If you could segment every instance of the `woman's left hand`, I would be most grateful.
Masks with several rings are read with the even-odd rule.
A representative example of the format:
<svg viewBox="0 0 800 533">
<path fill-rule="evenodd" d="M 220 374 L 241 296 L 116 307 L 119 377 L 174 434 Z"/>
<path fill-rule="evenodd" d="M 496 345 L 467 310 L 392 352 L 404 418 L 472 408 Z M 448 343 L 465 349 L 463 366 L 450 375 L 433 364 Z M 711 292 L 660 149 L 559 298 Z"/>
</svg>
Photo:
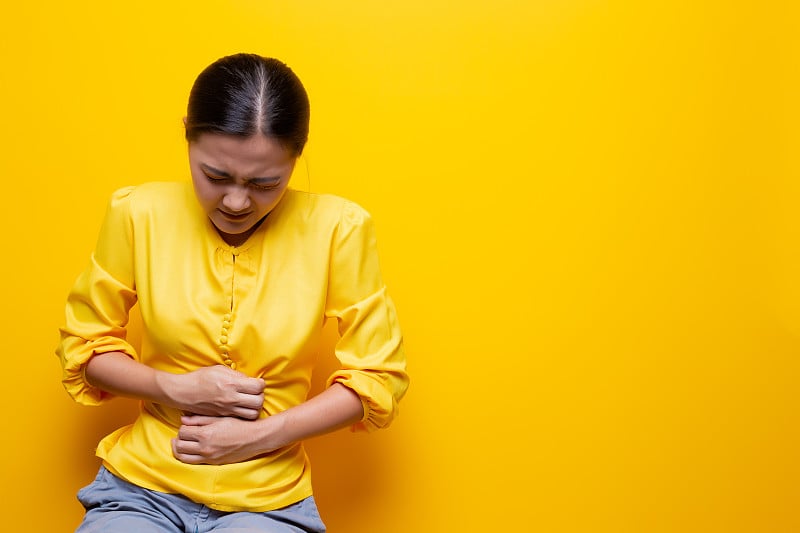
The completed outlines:
<svg viewBox="0 0 800 533">
<path fill-rule="evenodd" d="M 247 420 L 233 417 L 198 415 L 183 416 L 177 438 L 172 441 L 173 455 L 182 462 L 192 464 L 229 464 L 243 461 L 305 439 L 354 424 L 363 418 L 364 412 L 360 398 L 355 392 L 339 383 L 335 383 L 323 392 L 299 405 L 257 420 Z"/>
<path fill-rule="evenodd" d="M 233 417 L 220 417 L 200 415 L 190 415 L 181 417 L 181 425 L 177 438 L 172 440 L 173 456 L 182 462 L 190 464 L 228 464 L 244 461 L 271 450 L 260 449 L 263 444 L 260 438 L 260 429 L 266 419 L 252 421 Z"/>
</svg>

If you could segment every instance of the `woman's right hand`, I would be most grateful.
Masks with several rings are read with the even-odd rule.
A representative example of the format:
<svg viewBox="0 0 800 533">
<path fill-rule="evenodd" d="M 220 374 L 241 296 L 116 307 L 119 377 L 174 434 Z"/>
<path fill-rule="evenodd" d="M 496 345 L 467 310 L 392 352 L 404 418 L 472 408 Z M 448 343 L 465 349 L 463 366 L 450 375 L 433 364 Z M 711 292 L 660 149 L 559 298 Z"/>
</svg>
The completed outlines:
<svg viewBox="0 0 800 533">
<path fill-rule="evenodd" d="M 263 379 L 251 377 L 222 365 L 209 366 L 183 374 L 158 373 L 156 379 L 169 403 L 187 413 L 216 416 L 231 416 L 251 420 L 258 419 L 263 406 L 265 383 Z"/>
</svg>

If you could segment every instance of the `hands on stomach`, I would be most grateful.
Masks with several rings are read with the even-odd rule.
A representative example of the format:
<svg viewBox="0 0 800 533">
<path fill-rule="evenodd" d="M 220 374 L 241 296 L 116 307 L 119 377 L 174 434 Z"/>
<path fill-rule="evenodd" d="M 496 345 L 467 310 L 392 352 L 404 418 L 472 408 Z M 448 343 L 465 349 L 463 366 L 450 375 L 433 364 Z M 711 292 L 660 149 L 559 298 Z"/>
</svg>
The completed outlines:
<svg viewBox="0 0 800 533">
<path fill-rule="evenodd" d="M 253 378 L 222 365 L 209 366 L 184 374 L 159 374 L 161 385 L 171 404 L 189 414 L 235 417 L 248 420 L 254 420 L 258 418 L 263 407 L 265 382 L 260 378 Z"/>
<path fill-rule="evenodd" d="M 225 464 L 247 460 L 260 452 L 255 446 L 258 439 L 251 421 L 258 419 L 263 406 L 265 382 L 260 378 L 252 378 L 221 365 L 199 369 L 183 375 L 172 375 L 175 383 L 169 384 L 173 399 L 187 415 L 182 417 L 178 435 L 172 442 L 172 454 L 182 462 L 197 464 Z"/>
</svg>

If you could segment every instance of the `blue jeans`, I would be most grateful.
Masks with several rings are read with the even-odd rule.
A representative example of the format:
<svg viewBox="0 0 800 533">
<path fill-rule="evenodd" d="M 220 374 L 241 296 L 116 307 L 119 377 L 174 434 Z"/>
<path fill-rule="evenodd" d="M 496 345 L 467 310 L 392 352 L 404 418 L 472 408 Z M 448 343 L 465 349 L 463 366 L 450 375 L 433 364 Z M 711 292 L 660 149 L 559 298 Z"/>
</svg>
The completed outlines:
<svg viewBox="0 0 800 533">
<path fill-rule="evenodd" d="M 145 489 L 120 479 L 101 466 L 95 481 L 78 491 L 78 499 L 87 511 L 76 533 L 147 533 L 151 532 L 198 533 L 217 531 L 229 533 L 263 532 L 280 533 L 325 533 L 325 526 L 321 520 L 313 496 L 278 510 L 258 513 L 248 512 L 221 512 L 196 503 L 181 495 L 163 493 Z"/>
</svg>

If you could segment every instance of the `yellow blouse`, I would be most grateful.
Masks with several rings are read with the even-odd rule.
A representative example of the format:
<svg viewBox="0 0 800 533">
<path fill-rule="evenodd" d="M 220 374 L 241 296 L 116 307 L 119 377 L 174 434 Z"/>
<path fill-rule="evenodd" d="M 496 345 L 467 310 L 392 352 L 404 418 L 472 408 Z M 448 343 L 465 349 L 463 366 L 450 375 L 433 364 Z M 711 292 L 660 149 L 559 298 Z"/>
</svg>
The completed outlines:
<svg viewBox="0 0 800 533">
<path fill-rule="evenodd" d="M 327 379 L 329 385 L 337 381 L 358 393 L 366 415 L 354 428 L 369 431 L 387 426 L 397 413 L 397 403 L 409 385 L 402 342 L 394 307 L 380 275 L 373 225 L 368 214 L 356 204 L 337 197 L 290 190 L 247 242 L 238 247 L 226 245 L 198 204 L 190 183 L 151 183 L 119 190 L 112 197 L 90 265 L 80 276 L 69 294 L 59 348 L 65 389 L 79 404 L 98 405 L 111 396 L 87 383 L 82 372 L 92 355 L 118 350 L 153 368 L 177 374 L 220 363 L 266 381 L 262 418 L 287 409 L 306 400 L 315 358 L 314 349 L 325 319 L 336 318 L 340 335 L 335 352 L 342 368 Z M 180 424 L 180 411 L 151 402 L 143 402 L 136 422 L 111 433 L 100 442 L 96 453 L 113 473 L 137 485 L 162 492 L 179 493 L 221 511 L 266 511 L 282 507 L 311 495 L 310 468 L 301 442 L 245 462 L 218 466 L 184 464 L 173 457 L 170 443 Z M 143 336 L 140 354 L 125 340 L 128 311 L 138 301 L 143 322 Z"/>
</svg>

